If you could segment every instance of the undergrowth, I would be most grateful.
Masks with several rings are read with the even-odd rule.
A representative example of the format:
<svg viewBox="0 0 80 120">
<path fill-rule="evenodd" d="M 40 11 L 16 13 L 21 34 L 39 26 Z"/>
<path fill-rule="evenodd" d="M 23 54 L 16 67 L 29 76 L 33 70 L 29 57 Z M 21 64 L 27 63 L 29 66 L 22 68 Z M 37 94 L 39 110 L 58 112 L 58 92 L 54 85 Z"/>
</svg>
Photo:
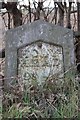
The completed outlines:
<svg viewBox="0 0 80 120">
<path fill-rule="evenodd" d="M 4 92 L 3 99 L 3 111 L 2 109 L 3 114 L 2 118 L 74 118 L 78 117 L 78 84 L 76 80 L 74 78 L 74 74 L 69 72 L 68 72 L 60 83 L 59 79 L 57 85 L 53 79 L 49 79 L 45 81 L 45 82 L 42 86 L 38 85 L 38 83 L 37 82 L 33 82 L 33 80 L 30 81 L 32 81 L 28 87 L 27 89 L 26 84 L 22 85 L 19 83 L 14 84 L 12 89 L 10 93 L 6 92 Z"/>
</svg>

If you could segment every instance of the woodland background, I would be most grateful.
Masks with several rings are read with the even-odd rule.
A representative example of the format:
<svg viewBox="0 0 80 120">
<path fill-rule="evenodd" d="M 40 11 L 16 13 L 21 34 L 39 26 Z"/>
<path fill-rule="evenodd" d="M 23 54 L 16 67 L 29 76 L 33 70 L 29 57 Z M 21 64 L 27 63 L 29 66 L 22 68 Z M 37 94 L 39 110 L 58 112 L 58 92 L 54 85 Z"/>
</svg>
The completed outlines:
<svg viewBox="0 0 80 120">
<path fill-rule="evenodd" d="M 80 46 L 78 42 L 79 42 L 80 32 L 80 3 L 78 2 L 73 1 L 63 2 L 56 2 L 56 0 L 53 0 L 53 5 L 49 5 L 51 4 L 51 0 L 49 0 L 49 1 L 46 7 L 44 7 L 45 4 L 47 0 L 41 0 L 35 1 L 37 0 L 31 0 L 33 1 L 28 0 L 28 5 L 24 4 L 24 1 L 25 0 L 19 0 L 21 1 L 16 0 L 16 2 L 12 0 L 8 0 L 5 2 L 0 2 L 0 30 L 1 36 L 0 34 L 1 39 L 0 42 L 1 40 L 0 51 L 4 46 L 4 42 L 3 38 L 6 30 L 20 26 L 20 25 L 32 22 L 36 20 L 42 19 L 48 22 L 62 26 L 73 30 L 74 32 L 74 38 L 76 38 L 75 42 L 74 43 L 74 44 L 78 43 L 77 44 L 75 48 L 76 56 L 76 63 L 79 63 L 80 61 L 80 50 L 79 46 Z M 4 50 L 3 48 L 3 52 L 1 50 L 0 54 L 1 56 L 5 57 L 4 56 Z M 78 68 L 80 72 L 80 68 L 78 66 Z M 22 5 L 21 3 L 23 1 Z M 1 53 L 3 53 L 3 54 L 1 55 Z"/>
<path fill-rule="evenodd" d="M 79 77 L 75 79 L 77 79 L 79 84 L 80 84 L 80 3 L 79 1 L 77 2 L 69 0 L 67 2 L 64 0 L 65 1 L 60 0 L 59 2 L 55 0 L 52 1 L 54 1 L 53 5 L 49 5 L 51 4 L 51 0 L 45 8 L 44 5 L 47 0 L 32 0 L 32 3 L 31 0 L 27 0 L 28 2 L 27 6 L 25 3 L 24 5 L 24 0 L 20 0 L 22 1 L 14 0 L 16 1 L 11 0 L 7 0 L 6 2 L 3 0 L 3 2 L 0 2 L 0 78 L 3 79 L 5 78 L 4 74 L 5 52 L 5 45 L 4 36 L 6 31 L 13 28 L 17 27 L 21 25 L 33 22 L 37 20 L 42 19 L 45 21 L 58 25 L 68 28 L 72 30 L 73 30 L 74 34 L 74 45 L 75 49 L 76 67 L 78 75 L 77 76 Z M 79 106 L 78 110 L 80 113 L 80 103 L 79 101 Z M 23 1 L 22 5 L 21 3 Z M 79 97 L 80 98 L 80 94 Z M 78 100 L 80 101 L 80 99 Z M 8 102 L 9 104 L 9 101 Z"/>
</svg>

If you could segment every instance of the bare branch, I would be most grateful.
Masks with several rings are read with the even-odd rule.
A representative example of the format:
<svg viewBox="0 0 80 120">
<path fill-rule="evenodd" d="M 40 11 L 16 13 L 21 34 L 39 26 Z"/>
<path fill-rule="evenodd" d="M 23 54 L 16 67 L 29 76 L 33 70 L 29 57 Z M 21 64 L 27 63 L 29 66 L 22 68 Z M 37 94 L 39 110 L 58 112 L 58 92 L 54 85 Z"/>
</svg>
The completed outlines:
<svg viewBox="0 0 80 120">
<path fill-rule="evenodd" d="M 30 4 L 31 6 L 30 0 L 28 0 L 29 4 L 29 17 L 31 23 L 31 8 Z"/>
<path fill-rule="evenodd" d="M 62 3 L 63 2 L 55 2 L 62 11 L 64 12 L 64 7 Z"/>
</svg>

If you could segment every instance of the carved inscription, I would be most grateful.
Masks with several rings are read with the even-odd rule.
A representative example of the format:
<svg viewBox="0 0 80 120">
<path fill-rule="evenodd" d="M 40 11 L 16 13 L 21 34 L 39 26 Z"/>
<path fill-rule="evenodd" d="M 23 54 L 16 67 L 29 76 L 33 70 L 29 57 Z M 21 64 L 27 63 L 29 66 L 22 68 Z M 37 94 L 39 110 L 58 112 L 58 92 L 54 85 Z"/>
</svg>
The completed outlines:
<svg viewBox="0 0 80 120">
<path fill-rule="evenodd" d="M 43 84 L 47 78 L 55 76 L 57 76 L 57 78 L 59 78 L 61 73 L 63 70 L 63 61 L 62 48 L 58 46 L 51 45 L 47 43 L 36 42 L 36 43 L 29 45 L 20 49 L 19 48 L 18 55 L 18 75 L 19 75 L 21 79 L 25 81 L 25 79 L 27 83 L 28 81 L 27 85 L 33 80 L 37 81 L 39 85 Z"/>
</svg>

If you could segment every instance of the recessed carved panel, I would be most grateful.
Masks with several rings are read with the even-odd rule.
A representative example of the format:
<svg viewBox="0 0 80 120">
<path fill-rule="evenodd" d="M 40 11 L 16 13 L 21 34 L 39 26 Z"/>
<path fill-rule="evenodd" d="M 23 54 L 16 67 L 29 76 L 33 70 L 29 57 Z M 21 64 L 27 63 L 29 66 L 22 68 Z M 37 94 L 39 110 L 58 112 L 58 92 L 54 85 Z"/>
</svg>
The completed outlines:
<svg viewBox="0 0 80 120">
<path fill-rule="evenodd" d="M 27 85 L 31 83 L 33 81 L 37 81 L 38 85 L 43 85 L 45 81 L 46 80 L 50 78 L 51 79 L 55 78 L 55 81 L 61 78 L 62 77 L 61 74 L 63 70 L 63 61 L 62 48 L 58 46 L 53 45 L 46 43 L 36 42 L 36 43 L 29 45 L 25 47 L 19 49 L 18 52 L 18 74 L 23 81 L 25 81 L 26 79 Z"/>
</svg>

